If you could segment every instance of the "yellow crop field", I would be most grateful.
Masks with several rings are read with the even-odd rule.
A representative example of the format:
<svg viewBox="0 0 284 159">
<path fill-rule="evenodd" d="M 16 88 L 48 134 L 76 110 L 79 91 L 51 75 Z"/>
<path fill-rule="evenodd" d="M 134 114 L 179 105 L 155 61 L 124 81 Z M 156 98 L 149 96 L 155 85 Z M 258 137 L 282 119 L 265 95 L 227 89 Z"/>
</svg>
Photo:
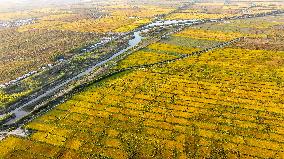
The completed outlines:
<svg viewBox="0 0 284 159">
<path fill-rule="evenodd" d="M 106 17 L 98 19 L 83 19 L 72 22 L 68 22 L 53 20 L 44 20 L 46 19 L 50 19 L 48 17 L 33 24 L 22 26 L 18 29 L 19 32 L 23 32 L 35 29 L 59 30 L 63 31 L 65 30 L 69 31 L 86 32 L 125 32 L 130 31 L 134 29 L 143 24 L 145 24 L 149 22 L 151 20 L 147 19 L 131 18 L 120 16 L 115 16 L 117 17 L 109 16 L 111 17 Z M 57 18 L 61 17 L 59 16 L 60 17 L 55 17 Z M 65 16 L 67 15 L 62 15 Z"/>
<path fill-rule="evenodd" d="M 15 100 L 14 99 L 14 97 L 12 97 L 2 92 L 0 92 L 0 107 L 2 107 L 4 102 L 5 103 Z"/>
<path fill-rule="evenodd" d="M 55 13 L 45 16 L 41 17 L 36 23 L 19 27 L 18 30 L 19 32 L 23 32 L 35 29 L 62 30 L 82 32 L 103 32 L 101 33 L 110 32 L 127 32 L 133 30 L 141 25 L 149 23 L 154 17 L 159 15 L 168 13 L 174 9 L 155 7 L 157 6 L 146 6 L 135 8 L 128 6 L 110 6 L 104 8 L 109 14 L 109 15 L 96 19 L 85 17 L 81 17 L 80 19 L 76 19 L 72 21 L 67 21 L 68 17 L 72 19 L 77 14 L 66 12 L 59 13 Z M 52 12 L 48 10 L 46 12 Z M 43 12 L 42 10 L 38 12 Z"/>
<path fill-rule="evenodd" d="M 9 20 L 21 18 L 25 18 L 30 16 L 31 15 L 27 12 L 17 12 L 13 13 L 1 13 L 0 16 L 0 20 Z"/>
<path fill-rule="evenodd" d="M 131 1 L 120 0 L 113 2 L 109 1 L 103 2 L 100 12 L 92 17 L 86 17 L 98 8 L 91 8 L 81 17 L 77 19 L 72 16 L 80 16 L 67 12 L 44 16 L 34 24 L 18 27 L 19 34 L 33 33 L 29 30 L 37 31 L 43 37 L 42 30 L 54 30 L 52 44 L 57 40 L 60 33 L 68 43 L 75 35 L 80 37 L 69 45 L 74 46 L 77 41 L 88 41 L 89 32 L 106 33 L 110 34 L 93 34 L 102 36 L 103 43 L 110 36 L 112 41 L 91 52 L 76 56 L 69 63 L 68 59 L 58 64 L 68 63 L 73 69 L 59 67 L 50 73 L 62 71 L 62 76 L 50 84 L 44 85 L 48 96 L 32 102 L 39 103 L 49 102 L 44 108 L 34 105 L 42 112 L 32 112 L 30 120 L 26 118 L 22 127 L 15 127 L 30 130 L 28 135 L 24 137 L 12 135 L 0 135 L 5 137 L 0 143 L 0 159 L 43 159 L 47 158 L 56 159 L 106 158 L 121 159 L 196 159 L 284 159 L 284 56 L 283 37 L 284 19 L 283 14 L 267 15 L 257 15 L 257 17 L 201 23 L 192 25 L 180 24 L 167 25 L 164 19 L 194 19 L 219 18 L 244 12 L 249 8 L 256 13 L 264 7 L 255 7 L 266 0 L 245 0 L 220 2 L 204 1 L 191 3 L 187 1 L 175 10 L 163 6 L 160 1 Z M 124 50 L 124 41 L 133 35 L 132 30 L 146 23 L 154 24 L 141 29 L 141 40 L 139 44 Z M 0 90 L 0 104 L 15 100 L 19 94 L 10 95 Z M 45 38 L 35 38 L 38 46 L 66 46 L 63 50 L 67 50 L 66 44 L 47 45 Z M 29 40 L 15 41 L 20 38 L 13 38 L 13 41 L 22 44 L 28 44 Z M 86 6 L 96 5 L 96 1 L 85 1 Z M 165 25 L 158 26 L 150 21 L 163 21 Z M 78 11 L 85 5 L 77 4 L 74 8 Z M 68 34 L 62 34 L 69 31 L 72 36 L 68 41 Z M 33 88 L 28 84 L 30 79 L 26 78 L 27 88 Z M 30 97 L 43 96 L 40 92 Z M 65 21 L 66 16 L 75 18 Z M 155 17 L 166 13 L 171 13 L 165 16 Z M 111 34 L 129 32 L 129 34 Z M 168 7 L 172 2 L 167 0 Z M 10 47 L 5 50 L 9 54 Z M 80 63 L 75 63 L 78 58 Z"/>
<path fill-rule="evenodd" d="M 180 20 L 184 20 L 199 19 L 215 19 L 227 17 L 233 16 L 230 14 L 211 14 L 205 13 L 191 12 L 187 12 L 185 13 L 177 13 L 171 14 L 171 15 L 167 17 L 167 19 L 172 20 L 176 19 Z"/>
<path fill-rule="evenodd" d="M 262 17 L 253 19 L 241 20 L 243 19 L 232 21 L 229 23 L 220 23 L 215 25 L 220 26 L 221 26 L 225 28 L 228 27 L 246 28 L 263 29 L 261 30 L 268 29 L 266 30 L 274 31 L 275 30 L 270 30 L 271 27 L 274 27 L 279 26 L 284 24 L 283 19 L 284 21 L 284 17 L 282 16 L 273 16 L 269 17 Z"/>
<path fill-rule="evenodd" d="M 161 61 L 172 59 L 176 58 L 177 56 L 160 53 L 156 52 L 139 51 L 132 54 L 130 55 L 124 60 L 120 63 L 119 62 L 118 68 L 126 68 L 132 66 L 137 66 L 146 64 L 155 63 Z"/>
<path fill-rule="evenodd" d="M 284 59 L 284 52 L 225 48 L 166 64 L 153 66 L 149 68 L 128 71 L 102 81 L 87 88 L 53 110 L 38 118 L 25 127 L 36 130 L 30 137 L 25 139 L 10 137 L 0 143 L 1 157 L 8 158 L 31 157 L 44 158 L 48 157 L 59 158 L 101 157 L 122 158 L 129 158 L 133 157 L 142 158 L 156 157 L 161 158 L 212 158 L 216 157 L 231 158 L 247 158 L 251 157 L 266 158 L 282 158 L 284 154 L 283 150 L 284 142 L 283 112 L 282 108 L 283 102 L 283 86 L 284 76 L 283 64 L 273 65 L 274 69 L 270 69 L 273 59 Z M 144 64 L 143 60 L 150 62 L 156 62 L 161 56 L 156 53 L 147 53 L 140 51 L 130 56 L 119 64 L 126 66 Z"/>
<path fill-rule="evenodd" d="M 22 26 L 17 29 L 18 32 L 24 32 L 37 29 L 42 30 L 47 30 L 45 29 L 54 30 L 59 30 L 60 26 L 64 24 L 64 22 L 58 21 L 38 21 L 38 22 L 33 24 Z"/>
<path fill-rule="evenodd" d="M 19 93 L 7 94 L 0 90 L 0 108 L 5 106 L 5 104 L 12 102 L 19 97 L 23 96 L 31 92 L 29 91 L 31 90 L 28 90 L 24 92 Z"/>
<path fill-rule="evenodd" d="M 22 11 L 10 12 L 6 12 L 0 13 L 0 20 L 5 20 L 10 21 L 8 20 L 22 19 L 38 17 L 50 15 L 67 14 L 68 14 L 68 12 L 50 8 L 44 8 L 40 9 L 35 9 L 27 11 Z"/>
<path fill-rule="evenodd" d="M 96 20 L 86 19 L 81 20 L 77 21 L 67 24 L 63 25 L 62 28 L 63 29 L 71 30 L 75 30 L 83 32 L 105 32 L 112 31 L 125 25 L 130 23 L 134 22 L 134 20 L 126 18 L 127 17 L 104 17 L 106 18 L 101 18 Z"/>
<path fill-rule="evenodd" d="M 152 18 L 158 15 L 165 14 L 169 13 L 170 12 L 174 10 L 171 8 L 162 8 L 155 6 L 140 6 L 136 8 L 136 7 L 134 8 L 130 6 L 115 6 L 115 8 L 109 7 L 106 8 L 111 11 L 111 15 L 116 16 L 136 17 L 147 18 Z"/>
<path fill-rule="evenodd" d="M 195 51 L 197 51 L 200 49 L 196 48 L 192 48 L 180 46 L 174 45 L 163 43 L 156 43 L 149 45 L 147 48 L 157 51 L 161 52 L 162 51 L 170 53 L 185 54 L 190 54 Z"/>
<path fill-rule="evenodd" d="M 204 7 L 209 6 L 224 6 L 224 3 L 219 2 L 209 3 L 208 2 L 202 3 L 202 2 L 195 5 Z"/>
<path fill-rule="evenodd" d="M 67 13 L 63 13 L 59 14 L 55 14 L 47 16 L 42 17 L 41 20 L 46 21 L 57 21 L 61 19 L 71 17 L 76 15 L 77 14 Z"/>
<path fill-rule="evenodd" d="M 151 20 L 147 18 L 143 18 L 145 19 L 138 19 L 133 22 L 134 23 L 127 24 L 116 29 L 115 30 L 114 32 L 126 32 L 131 31 L 139 27 L 140 26 L 151 22 Z"/>
<path fill-rule="evenodd" d="M 221 31 L 213 31 L 209 30 L 197 29 L 190 28 L 183 31 L 174 35 L 175 36 L 186 37 L 198 39 L 207 40 L 224 41 L 228 41 L 239 37 L 243 37 L 245 35 L 237 32 L 230 32 L 226 33 Z"/>
<path fill-rule="evenodd" d="M 133 29 L 134 29 L 140 25 L 146 23 L 150 22 L 149 21 L 148 19 L 142 19 L 144 20 L 138 19 L 134 19 L 126 17 L 120 16 L 111 17 L 113 16 L 109 17 L 107 17 L 95 20 L 90 20 L 86 19 L 78 21 L 68 24 L 64 24 L 62 27 L 62 29 L 72 30 L 84 32 L 113 32 L 118 31 L 116 32 L 130 31 Z"/>
</svg>

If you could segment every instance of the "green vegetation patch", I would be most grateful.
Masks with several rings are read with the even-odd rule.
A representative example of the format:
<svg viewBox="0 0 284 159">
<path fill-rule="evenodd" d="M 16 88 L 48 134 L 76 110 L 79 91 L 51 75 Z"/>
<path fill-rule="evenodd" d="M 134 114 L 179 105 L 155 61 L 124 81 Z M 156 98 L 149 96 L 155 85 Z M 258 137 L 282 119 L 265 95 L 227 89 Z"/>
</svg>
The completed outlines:
<svg viewBox="0 0 284 159">
<path fill-rule="evenodd" d="M 202 49 L 214 46 L 220 43 L 221 42 L 209 40 L 204 40 L 191 38 L 181 37 L 174 36 L 170 36 L 170 38 L 162 41 L 168 44 L 180 46 L 185 47 L 196 48 L 200 48 Z"/>
</svg>

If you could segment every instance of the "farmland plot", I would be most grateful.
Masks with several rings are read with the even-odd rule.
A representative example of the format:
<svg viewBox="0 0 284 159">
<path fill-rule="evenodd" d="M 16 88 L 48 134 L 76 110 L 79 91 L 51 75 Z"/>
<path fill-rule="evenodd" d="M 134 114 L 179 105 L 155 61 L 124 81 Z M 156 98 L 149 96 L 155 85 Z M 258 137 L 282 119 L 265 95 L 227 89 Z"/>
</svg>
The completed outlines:
<svg viewBox="0 0 284 159">
<path fill-rule="evenodd" d="M 90 85 L 53 109 L 25 125 L 25 128 L 33 130 L 32 134 L 25 138 L 10 136 L 0 142 L 0 158 L 119 158 L 252 158 L 284 158 L 284 107 L 283 91 L 284 87 L 284 53 L 281 43 L 283 39 L 281 33 L 282 24 L 281 18 L 270 17 L 265 20 L 260 18 L 208 24 L 187 28 L 182 31 L 131 54 L 117 64 L 114 69 L 137 67 L 110 76 Z M 241 41 L 235 44 L 205 52 L 200 55 L 196 55 L 192 53 L 240 37 L 246 37 Z M 213 14 L 217 14 L 218 8 L 224 8 L 222 3 L 201 3 L 193 9 L 207 8 Z M 242 5 L 235 8 L 236 13 L 249 5 L 244 1 Z M 163 61 L 177 58 L 182 56 L 187 57 L 165 63 L 158 63 Z M 124 14 L 133 14 L 131 10 Z M 269 18 L 276 22 L 269 23 Z M 255 24 L 260 24 L 256 28 Z"/>
<path fill-rule="evenodd" d="M 284 135 L 283 120 L 283 91 L 284 72 L 282 64 L 275 66 L 271 70 L 271 58 L 283 59 L 284 52 L 265 51 L 230 48 L 224 48 L 167 64 L 157 65 L 147 68 L 129 71 L 111 77 L 89 87 L 82 92 L 77 94 L 65 103 L 61 104 L 53 110 L 35 120 L 25 127 L 36 130 L 29 138 L 24 139 L 13 137 L 9 137 L 1 143 L 2 156 L 8 158 L 15 158 L 19 155 L 29 157 L 34 156 L 43 157 L 101 157 L 124 158 L 135 157 L 142 158 L 146 157 L 173 158 L 212 158 L 216 157 L 239 158 L 257 157 L 262 158 L 283 158 Z M 131 61 L 143 56 L 143 52 L 133 54 L 120 64 L 140 65 Z M 160 55 L 152 53 L 153 58 Z M 151 58 L 146 60 L 151 62 Z"/>
</svg>

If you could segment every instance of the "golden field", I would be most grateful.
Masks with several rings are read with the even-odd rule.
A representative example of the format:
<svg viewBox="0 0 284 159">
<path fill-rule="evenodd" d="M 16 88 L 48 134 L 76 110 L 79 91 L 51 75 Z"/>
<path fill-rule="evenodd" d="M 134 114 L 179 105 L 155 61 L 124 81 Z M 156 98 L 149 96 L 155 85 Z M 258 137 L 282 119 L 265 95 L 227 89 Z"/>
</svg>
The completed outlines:
<svg viewBox="0 0 284 159">
<path fill-rule="evenodd" d="M 30 123 L 25 128 L 36 130 L 29 138 L 10 137 L 1 142 L 0 147 L 2 158 L 28 158 L 32 157 L 41 158 L 100 158 L 104 157 L 117 158 L 279 158 L 283 158 L 284 152 L 283 101 L 283 92 L 284 70 L 283 63 L 275 63 L 275 60 L 280 60 L 284 58 L 284 51 L 255 50 L 227 47 L 208 52 L 198 56 L 194 56 L 166 64 L 158 64 L 147 68 L 130 70 L 108 78 L 87 88 L 83 91 L 74 95 L 71 99 Z M 145 51 L 139 51 L 132 54 L 117 65 L 123 68 L 161 61 L 174 58 L 174 51 L 176 55 L 185 54 L 190 54 L 190 50 L 194 51 L 198 48 L 185 48 L 178 46 L 166 44 L 161 41 L 147 47 Z M 207 39 L 215 38 L 216 34 L 207 34 Z M 229 36 L 224 36 L 219 40 L 230 40 Z M 174 36 L 181 35 L 187 33 L 181 32 Z"/>
<path fill-rule="evenodd" d="M 212 23 L 188 27 L 181 31 L 131 54 L 116 64 L 113 69 L 118 70 L 122 69 L 126 70 L 96 82 L 73 95 L 69 99 L 28 123 L 23 127 L 33 131 L 28 137 L 9 136 L 0 142 L 0 158 L 6 159 L 53 158 L 112 158 L 116 159 L 141 158 L 189 159 L 193 158 L 266 159 L 271 158 L 280 159 L 284 158 L 284 52 L 282 30 L 284 26 L 282 22 L 284 15 L 250 19 L 234 20 L 228 22 Z M 136 16 L 132 11 L 126 11 L 124 17 L 120 11 L 119 16 L 113 15 L 99 19 L 104 27 L 95 31 L 102 32 L 112 31 L 123 32 L 136 28 L 127 24 L 135 24 L 135 20 L 144 20 L 149 19 L 147 14 L 140 17 L 125 18 L 125 16 Z M 55 27 L 72 30 L 79 24 L 79 32 L 92 31 L 99 22 L 94 23 L 92 19 L 83 21 L 42 27 Z M 241 41 L 197 55 L 192 53 L 240 37 L 245 37 Z M 193 10 L 203 8 L 209 8 L 213 15 L 224 3 L 200 3 L 188 9 Z M 118 10 L 126 6 L 110 6 L 105 9 Z M 174 14 L 170 14 L 174 20 L 178 17 Z M 7 98 L 4 94 L 0 93 L 0 98 Z M 124 22 L 120 24 L 115 17 Z M 237 11 L 243 6 L 235 7 Z M 160 63 L 171 59 L 171 62 Z"/>
<path fill-rule="evenodd" d="M 77 15 L 73 13 L 64 13 L 53 14 L 46 16 L 41 17 L 36 23 L 19 27 L 18 30 L 19 32 L 23 32 L 35 29 L 43 29 L 67 31 L 86 32 L 106 33 L 107 32 L 129 32 L 142 25 L 151 22 L 151 20 L 157 16 L 162 14 L 166 14 L 173 10 L 169 8 L 163 8 L 155 6 L 140 6 L 136 7 L 126 6 L 116 6 L 110 6 L 102 8 L 109 14 L 98 18 L 92 18 L 83 16 L 79 19 L 71 21 L 66 21 L 65 19 L 71 18 Z"/>
</svg>

